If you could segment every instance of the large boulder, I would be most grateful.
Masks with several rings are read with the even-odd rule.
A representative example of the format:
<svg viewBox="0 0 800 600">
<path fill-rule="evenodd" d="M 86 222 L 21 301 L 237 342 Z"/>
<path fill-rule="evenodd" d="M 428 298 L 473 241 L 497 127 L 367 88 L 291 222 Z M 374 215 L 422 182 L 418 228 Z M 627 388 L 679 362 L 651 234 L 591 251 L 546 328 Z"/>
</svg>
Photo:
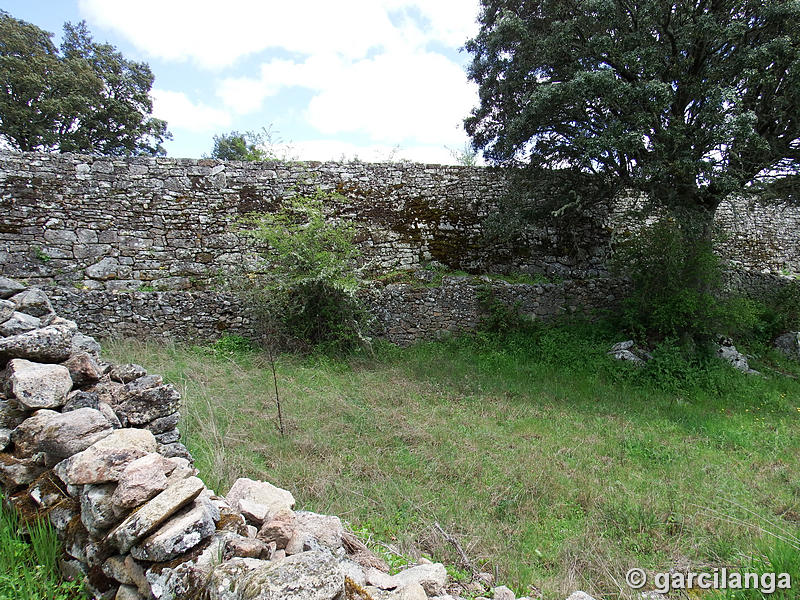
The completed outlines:
<svg viewBox="0 0 800 600">
<path fill-rule="evenodd" d="M 115 365 L 109 370 L 109 375 L 112 380 L 126 384 L 134 381 L 147 375 L 146 369 L 140 365 L 129 363 L 130 364 Z"/>
<path fill-rule="evenodd" d="M 0 323 L 0 337 L 13 336 L 40 328 L 42 322 L 36 317 L 19 312 L 14 312 Z"/>
<path fill-rule="evenodd" d="M 234 559 L 219 566 L 212 573 L 206 589 L 209 600 L 259 600 L 269 598 L 279 598 L 283 600 L 332 600 L 344 594 L 344 575 L 337 561 L 331 553 L 323 551 L 309 551 L 269 562 L 250 559 Z"/>
<path fill-rule="evenodd" d="M 52 314 L 53 310 L 50 302 L 47 296 L 41 289 L 35 288 L 29 288 L 16 294 L 8 299 L 16 304 L 18 311 L 30 315 L 37 317 L 42 317 Z"/>
<path fill-rule="evenodd" d="M 16 309 L 16 305 L 11 301 L 5 300 L 0 299 L 0 324 L 5 323 L 14 313 Z"/>
<path fill-rule="evenodd" d="M 286 509 L 282 509 L 271 514 L 269 520 L 265 521 L 258 534 L 258 538 L 267 543 L 275 543 L 277 548 L 281 549 L 285 548 L 287 544 L 294 534 L 296 524 L 294 514 L 291 510 Z"/>
<path fill-rule="evenodd" d="M 111 257 L 105 257 L 98 262 L 85 268 L 84 272 L 88 278 L 104 281 L 112 279 L 116 279 L 120 271 L 120 265 L 118 259 Z"/>
<path fill-rule="evenodd" d="M 0 275 L 0 298 L 5 299 L 9 298 L 22 291 L 26 288 L 24 285 L 12 279 Z"/>
<path fill-rule="evenodd" d="M 215 530 L 215 522 L 207 503 L 197 501 L 173 516 L 155 532 L 132 547 L 129 552 L 135 559 L 153 562 L 162 562 L 170 560 L 184 553 L 193 548 L 213 534 Z"/>
<path fill-rule="evenodd" d="M 719 358 L 728 363 L 735 369 L 746 374 L 757 375 L 761 373 L 751 368 L 750 368 L 747 357 L 736 349 L 728 340 L 723 340 L 717 347 L 716 354 Z"/>
<path fill-rule="evenodd" d="M 246 478 L 241 478 L 236 480 L 226 496 L 226 501 L 235 509 L 239 511 L 241 502 L 249 503 L 263 506 L 265 518 L 280 511 L 293 509 L 295 500 L 291 492 L 277 487 L 267 482 L 253 480 Z M 249 510 L 253 510 L 251 505 Z"/>
<path fill-rule="evenodd" d="M 115 400 L 110 404 L 122 422 L 135 426 L 143 425 L 176 412 L 180 406 L 181 396 L 172 385 L 162 385 L 158 384 L 151 387 L 146 387 L 136 382 L 147 379 L 151 376 L 146 376 L 127 384 Z M 153 382 L 161 380 L 154 378 Z"/>
<path fill-rule="evenodd" d="M 67 360 L 63 364 L 68 370 L 75 386 L 83 386 L 98 381 L 102 375 L 102 369 L 88 352 L 80 351 L 78 352 L 73 352 Z"/>
<path fill-rule="evenodd" d="M 629 362 L 635 365 L 640 366 L 644 365 L 648 360 L 652 359 L 652 355 L 636 346 L 634 340 L 626 340 L 628 341 L 618 342 L 611 347 L 607 354 L 611 356 L 617 360 Z"/>
<path fill-rule="evenodd" d="M 416 584 L 420 585 L 429 596 L 440 596 L 445 593 L 445 586 L 447 582 L 447 575 L 445 567 L 440 563 L 417 565 L 391 576 L 371 568 L 367 573 L 367 582 L 381 589 L 401 589 Z"/>
<path fill-rule="evenodd" d="M 137 459 L 126 465 L 119 477 L 119 484 L 114 494 L 114 504 L 122 509 L 129 510 L 147 501 L 166 488 L 168 484 L 167 476 L 177 467 L 175 463 L 155 453 L 151 453 Z"/>
<path fill-rule="evenodd" d="M 65 413 L 58 413 L 46 421 L 42 427 L 38 437 L 38 449 L 56 462 L 83 451 L 109 435 L 113 432 L 113 427 L 101 412 L 90 408 L 83 408 Z"/>
<path fill-rule="evenodd" d="M 126 466 L 138 458 L 156 450 L 155 438 L 149 431 L 137 429 L 117 429 L 95 444 L 57 464 L 54 468 L 54 472 L 65 484 L 72 485 L 93 484 L 118 481 Z M 71 411 L 68 415 L 79 411 Z"/>
<path fill-rule="evenodd" d="M 20 406 L 28 410 L 34 410 L 44 408 L 51 409 L 63 406 L 66 401 L 67 394 L 71 390 L 73 383 L 69 370 L 65 366 L 50 364 L 41 364 L 22 359 L 13 359 L 8 363 L 7 370 L 8 388 Z"/>
<path fill-rule="evenodd" d="M 216 531 L 203 549 L 180 562 L 176 561 L 166 565 L 162 564 L 157 564 L 147 570 L 145 575 L 152 595 L 156 600 L 181 600 L 185 598 L 190 598 L 205 590 L 212 570 L 219 565 L 220 561 L 232 557 L 230 543 L 232 539 L 241 537 L 228 531 Z"/>
<path fill-rule="evenodd" d="M 81 520 L 89 533 L 96 537 L 100 537 L 105 531 L 119 520 L 114 511 L 113 496 L 115 485 L 111 484 L 84 485 L 80 494 Z"/>
<path fill-rule="evenodd" d="M 106 403 L 100 401 L 98 394 L 81 390 L 76 390 L 67 395 L 67 401 L 62 408 L 62 412 L 68 412 L 87 407 L 95 409 L 99 411 L 105 416 L 115 429 L 121 428 L 121 423 L 111 407 Z"/>
<path fill-rule="evenodd" d="M 9 454 L 4 453 L 0 453 L 0 484 L 6 492 L 12 492 L 21 487 L 28 486 L 47 469 L 40 462 L 30 458 L 18 458 Z"/>
<path fill-rule="evenodd" d="M 179 412 L 176 412 L 166 416 L 158 418 L 144 425 L 144 427 L 156 435 L 162 434 L 174 430 L 179 422 L 180 416 Z"/>
<path fill-rule="evenodd" d="M 73 351 L 77 352 L 83 351 L 98 359 L 101 349 L 100 344 L 92 337 L 78 332 L 73 335 L 72 341 Z"/>
<path fill-rule="evenodd" d="M 11 434 L 11 440 L 14 445 L 14 451 L 15 455 L 21 458 L 28 458 L 32 457 L 39 452 L 39 441 L 44 428 L 50 420 L 59 416 L 58 412 L 46 409 L 42 409 L 33 413 L 31 417 L 27 418 L 14 429 Z"/>
<path fill-rule="evenodd" d="M 0 399 L 0 428 L 14 429 L 25 420 L 28 415 L 23 409 L 22 411 L 17 402 Z"/>
<path fill-rule="evenodd" d="M 343 543 L 344 528 L 339 517 L 319 514 L 306 511 L 299 511 L 294 513 L 296 524 L 296 528 L 299 532 L 323 546 L 333 550 L 342 547 Z"/>
</svg>

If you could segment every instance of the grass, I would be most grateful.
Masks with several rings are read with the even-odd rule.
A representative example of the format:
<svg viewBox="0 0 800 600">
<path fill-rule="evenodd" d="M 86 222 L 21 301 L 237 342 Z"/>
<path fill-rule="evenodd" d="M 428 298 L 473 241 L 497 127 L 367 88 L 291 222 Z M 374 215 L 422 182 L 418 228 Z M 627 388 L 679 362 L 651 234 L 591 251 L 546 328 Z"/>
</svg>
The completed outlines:
<svg viewBox="0 0 800 600">
<path fill-rule="evenodd" d="M 637 598 L 623 582 L 627 569 L 640 566 L 652 573 L 677 568 L 745 567 L 766 557 L 764 548 L 780 539 L 788 561 L 800 561 L 800 368 L 764 349 L 752 365 L 767 376 L 745 376 L 716 361 L 688 360 L 675 348 L 663 348 L 644 370 L 614 362 L 604 352 L 616 339 L 611 331 L 578 323 L 549 327 L 503 337 L 480 335 L 422 344 L 406 349 L 380 347 L 375 359 L 279 356 L 277 370 L 287 434 L 283 439 L 277 432 L 271 374 L 265 355 L 255 351 L 214 349 L 129 341 L 108 342 L 104 348 L 109 360 L 140 363 L 178 386 L 184 396 L 182 431 L 205 481 L 223 494 L 239 475 L 265 479 L 292 491 L 302 508 L 338 515 L 397 555 L 424 555 L 462 570 L 456 550 L 433 528 L 436 521 L 461 544 L 473 561 L 521 594 L 561 600 L 579 588 L 599 598 Z"/>
<path fill-rule="evenodd" d="M 34 521 L 23 528 L 15 512 L 5 508 L 0 497 L 0 600 L 76 600 L 86 597 L 81 582 L 63 580 L 59 571 L 58 561 L 62 554 L 62 546 L 55 531 L 47 520 Z"/>
</svg>

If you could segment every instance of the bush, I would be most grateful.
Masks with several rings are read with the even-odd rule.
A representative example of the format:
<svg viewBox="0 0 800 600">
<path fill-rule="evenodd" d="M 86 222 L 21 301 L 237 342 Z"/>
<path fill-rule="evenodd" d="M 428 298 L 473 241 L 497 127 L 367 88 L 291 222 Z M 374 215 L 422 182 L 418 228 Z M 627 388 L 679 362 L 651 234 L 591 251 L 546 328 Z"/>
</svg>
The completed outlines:
<svg viewBox="0 0 800 600">
<path fill-rule="evenodd" d="M 721 282 L 721 270 L 718 258 L 713 254 L 711 237 L 702 235 L 691 225 L 681 224 L 671 219 L 665 219 L 641 230 L 634 238 L 620 244 L 615 261 L 616 269 L 631 279 L 633 291 L 623 304 L 620 324 L 635 337 L 663 339 L 668 338 L 706 340 L 719 331 L 722 314 L 717 298 Z"/>
<path fill-rule="evenodd" d="M 332 350 L 349 350 L 368 343 L 367 332 L 370 317 L 356 294 L 362 283 L 355 266 L 359 253 L 354 241 L 355 229 L 350 222 L 327 220 L 323 212 L 324 201 L 339 199 L 319 191 L 310 197 L 303 196 L 289 200 L 276 212 L 253 214 L 246 218 L 241 233 L 253 238 L 267 248 L 261 257 L 265 263 L 260 274 L 251 273 L 246 286 L 249 295 L 260 309 L 265 334 L 282 339 L 282 343 L 308 350 L 321 345 Z"/>
<path fill-rule="evenodd" d="M 800 280 L 795 279 L 782 286 L 770 297 L 765 300 L 761 305 L 760 323 L 763 329 L 762 338 L 766 341 L 771 341 L 780 334 L 800 329 Z"/>
</svg>

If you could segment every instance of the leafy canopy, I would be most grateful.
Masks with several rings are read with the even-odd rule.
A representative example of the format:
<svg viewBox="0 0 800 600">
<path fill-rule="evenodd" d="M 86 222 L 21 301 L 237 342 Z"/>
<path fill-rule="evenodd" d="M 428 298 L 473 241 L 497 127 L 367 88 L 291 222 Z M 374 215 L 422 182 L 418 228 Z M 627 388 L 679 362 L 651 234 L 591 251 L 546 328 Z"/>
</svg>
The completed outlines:
<svg viewBox="0 0 800 600">
<path fill-rule="evenodd" d="M 210 157 L 221 160 L 264 161 L 274 158 L 263 146 L 267 142 L 266 133 L 260 133 L 249 131 L 242 133 L 234 130 L 227 134 L 213 135 L 213 141 L 214 145 Z"/>
<path fill-rule="evenodd" d="M 726 195 L 777 176 L 796 175 L 800 157 L 800 7 L 798 0 L 675 0 L 482 0 L 479 34 L 465 45 L 473 57 L 468 76 L 479 85 L 480 102 L 465 123 L 474 145 L 496 164 L 520 165 L 588 174 L 645 192 L 665 206 L 713 211 Z"/>
<path fill-rule="evenodd" d="M 59 50 L 52 42 L 52 34 L 0 10 L 0 137 L 14 149 L 25 151 L 41 150 L 45 151 L 80 152 L 105 155 L 164 155 L 163 141 L 171 138 L 165 121 L 151 117 L 153 107 L 150 92 L 154 78 L 147 64 L 127 60 L 111 45 L 94 42 L 84 23 L 64 25 L 64 38 Z"/>
</svg>

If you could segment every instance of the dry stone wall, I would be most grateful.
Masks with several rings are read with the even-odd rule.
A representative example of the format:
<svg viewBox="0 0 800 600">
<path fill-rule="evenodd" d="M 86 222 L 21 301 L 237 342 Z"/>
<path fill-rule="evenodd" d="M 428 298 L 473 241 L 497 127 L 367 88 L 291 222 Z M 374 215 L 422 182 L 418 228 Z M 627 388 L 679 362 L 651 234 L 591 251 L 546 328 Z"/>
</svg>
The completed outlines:
<svg viewBox="0 0 800 600">
<path fill-rule="evenodd" d="M 409 267 L 432 259 L 459 269 L 488 270 L 496 257 L 480 245 L 482 220 L 504 191 L 504 181 L 496 170 L 403 164 L 329 163 L 249 163 L 157 158 L 109 159 L 70 155 L 4 154 L 0 160 L 0 207 L 4 215 L 0 235 L 0 266 L 6 274 L 38 284 L 53 283 L 114 291 L 130 291 L 145 286 L 161 290 L 205 288 L 218 273 L 238 267 L 242 262 L 242 239 L 231 231 L 236 219 L 249 212 L 274 210 L 286 198 L 319 190 L 341 193 L 341 199 L 327 207 L 332 215 L 355 219 L 360 225 L 359 240 L 370 267 L 383 271 Z"/>
<path fill-rule="evenodd" d="M 89 597 L 99 600 L 177 600 L 200 597 L 215 600 L 460 600 L 454 590 L 491 593 L 488 573 L 467 586 L 450 582 L 443 564 L 424 561 L 391 575 L 385 562 L 343 526 L 340 518 L 296 509 L 293 494 L 268 482 L 239 478 L 223 498 L 205 486 L 180 438 L 178 426 L 181 397 L 175 388 L 136 364 L 118 365 L 103 361 L 97 341 L 79 332 L 74 322 L 55 315 L 46 293 L 0 276 L 0 494 L 28 521 L 41 517 L 50 521 L 65 544 L 61 567 L 65 576 L 84 579 Z M 493 596 L 514 600 L 514 593 L 499 586 Z"/>
<path fill-rule="evenodd" d="M 625 282 L 609 278 L 553 284 L 512 284 L 486 277 L 461 277 L 443 277 L 439 285 L 426 285 L 424 279 L 414 284 L 393 284 L 366 290 L 362 297 L 374 318 L 371 334 L 400 345 L 407 345 L 419 339 L 431 339 L 474 329 L 484 313 L 478 300 L 482 290 L 490 289 L 496 300 L 518 308 L 521 313 L 542 319 L 578 312 L 593 312 L 613 309 L 627 290 Z M 115 337 L 154 338 L 214 341 L 224 334 L 235 334 L 254 339 L 259 335 L 256 318 L 249 306 L 233 295 L 209 291 L 120 293 L 104 291 L 80 291 L 72 288 L 53 287 L 46 288 L 56 312 L 79 323 L 83 331 L 100 338 Z"/>
<path fill-rule="evenodd" d="M 529 272 L 571 280 L 559 286 L 501 286 L 504 294 L 521 300 L 526 312 L 546 317 L 580 308 L 605 310 L 623 289 L 613 280 L 596 283 L 608 274 L 605 266 L 616 232 L 637 226 L 613 210 L 599 210 L 591 223 L 577 231 L 566 231 L 547 222 L 530 227 L 524 243 L 512 248 L 488 244 L 484 234 L 484 219 L 492 212 L 507 189 L 503 172 L 496 169 L 399 163 L 251 163 L 162 158 L 115 159 L 65 154 L 0 153 L 0 273 L 49 288 L 55 305 L 95 335 L 165 335 L 178 338 L 215 339 L 223 332 L 253 335 L 252 315 L 233 297 L 215 291 L 220 277 L 241 268 L 252 249 L 234 231 L 236 220 L 248 212 L 274 210 L 284 199 L 321 190 L 340 194 L 326 209 L 331 216 L 355 220 L 366 266 L 382 274 L 397 269 L 415 269 L 430 261 L 474 273 Z M 800 273 L 800 207 L 763 205 L 733 200 L 719 208 L 718 221 L 728 235 L 719 248 L 734 266 L 747 273 Z M 463 280 L 449 278 L 443 290 L 411 285 L 369 290 L 368 297 L 378 316 L 378 327 L 390 340 L 402 342 L 467 328 L 477 320 L 476 289 L 468 290 Z M 748 276 L 734 279 L 748 282 L 748 290 L 760 287 Z"/>
</svg>

